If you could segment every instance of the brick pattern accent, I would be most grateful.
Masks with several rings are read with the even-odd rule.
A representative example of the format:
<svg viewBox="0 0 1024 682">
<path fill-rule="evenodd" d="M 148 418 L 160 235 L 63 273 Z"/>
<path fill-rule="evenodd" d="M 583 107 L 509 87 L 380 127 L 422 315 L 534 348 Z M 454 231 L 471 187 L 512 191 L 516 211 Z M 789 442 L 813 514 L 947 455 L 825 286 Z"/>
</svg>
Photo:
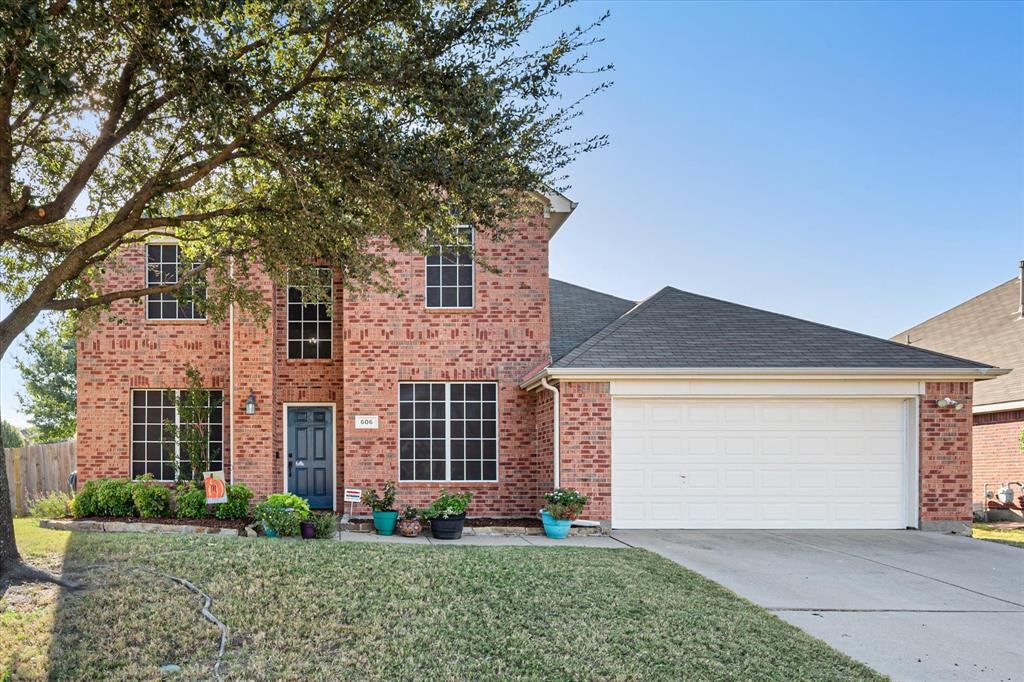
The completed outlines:
<svg viewBox="0 0 1024 682">
<path fill-rule="evenodd" d="M 201 320 L 147 320 L 144 302 L 121 300 L 111 305 L 111 311 L 79 338 L 77 371 L 78 393 L 78 439 L 77 470 L 80 481 L 102 477 L 130 477 L 131 420 L 130 391 L 134 388 L 179 388 L 184 386 L 186 364 L 191 363 L 202 373 L 211 388 L 227 389 L 228 381 L 228 336 L 226 324 L 214 324 Z M 146 265 L 144 245 L 134 245 L 124 249 L 117 255 L 116 264 L 108 269 L 107 280 L 112 288 L 135 288 L 145 286 Z M 225 443 L 231 438 L 225 413 Z"/>
<path fill-rule="evenodd" d="M 974 415 L 973 438 L 973 500 L 977 508 L 983 509 L 985 504 L 984 487 L 986 483 L 997 484 L 997 488 L 1009 481 L 1024 481 L 1024 455 L 1020 448 L 1020 439 L 1024 426 L 1024 410 L 1012 410 L 1003 412 L 979 414 Z M 988 500 L 988 508 L 993 509 L 1009 508 L 1021 514 L 1022 509 L 1021 500 L 1019 497 L 1012 505 L 1004 505 L 995 500 Z"/>
<path fill-rule="evenodd" d="M 559 386 L 560 392 L 560 408 L 561 456 L 560 475 L 562 487 L 575 488 L 592 498 L 583 514 L 587 519 L 611 521 L 611 409 L 612 405 L 609 383 L 562 382 Z"/>
<path fill-rule="evenodd" d="M 344 357 L 344 484 L 363 488 L 398 478 L 398 383 L 404 381 L 494 381 L 498 382 L 499 436 L 498 483 L 399 483 L 398 498 L 401 504 L 423 505 L 441 489 L 472 491 L 475 496 L 469 511 L 470 515 L 517 516 L 534 513 L 540 504 L 541 489 L 550 487 L 550 476 L 543 476 L 536 442 L 535 397 L 517 386 L 527 372 L 550 359 L 547 226 L 540 212 L 517 221 L 513 238 L 497 243 L 478 233 L 477 250 L 499 273 L 476 266 L 476 307 L 468 310 L 428 310 L 425 305 L 425 267 L 423 255 L 383 251 L 393 261 L 392 280 L 401 294 L 345 291 L 342 346 Z M 378 430 L 356 430 L 348 427 L 354 415 L 378 415 Z"/>
<path fill-rule="evenodd" d="M 972 522 L 971 496 L 972 478 L 972 382 L 928 382 L 920 406 L 919 445 L 920 522 L 923 529 L 955 529 L 959 524 Z M 957 411 L 949 407 L 939 408 L 935 401 L 947 396 L 964 403 L 964 410 Z"/>
</svg>

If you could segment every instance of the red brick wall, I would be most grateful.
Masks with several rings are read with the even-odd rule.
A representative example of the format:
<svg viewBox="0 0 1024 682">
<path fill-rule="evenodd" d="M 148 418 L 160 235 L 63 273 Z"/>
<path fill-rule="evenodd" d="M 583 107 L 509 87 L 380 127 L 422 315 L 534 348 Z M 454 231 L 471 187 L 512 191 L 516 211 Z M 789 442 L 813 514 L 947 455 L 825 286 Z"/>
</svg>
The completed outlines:
<svg viewBox="0 0 1024 682">
<path fill-rule="evenodd" d="M 476 246 L 481 255 L 501 272 L 492 272 L 476 266 L 476 308 L 466 311 L 425 309 L 423 256 L 385 251 L 394 261 L 391 278 L 401 294 L 344 291 L 343 351 L 344 355 L 344 474 L 346 485 L 363 488 L 398 478 L 398 444 L 397 399 L 399 381 L 494 381 L 498 382 L 499 420 L 498 483 L 399 483 L 398 499 L 401 504 L 423 505 L 442 488 L 475 492 L 469 515 L 514 516 L 534 513 L 540 504 L 541 490 L 550 486 L 550 477 L 540 476 L 534 412 L 535 397 L 517 386 L 528 371 L 549 360 L 548 233 L 541 212 L 517 221 L 515 234 L 498 244 L 478 233 Z M 380 428 L 373 430 L 350 429 L 354 415 L 378 415 Z"/>
<path fill-rule="evenodd" d="M 1024 428 L 1024 409 L 992 413 L 975 414 L 973 421 L 973 474 L 974 484 L 973 501 L 983 509 L 985 483 L 995 484 L 988 487 L 996 493 L 999 487 L 1010 481 L 1024 481 L 1024 455 L 1020 448 L 1021 433 Z M 989 508 L 1003 508 L 1003 505 L 994 500 L 989 500 Z M 1008 508 L 1021 512 L 1020 498 Z M 1014 486 L 1015 494 L 1020 491 Z"/>
<path fill-rule="evenodd" d="M 920 520 L 922 529 L 958 529 L 959 525 L 972 521 L 971 493 L 972 489 L 972 382 L 926 383 L 926 391 L 920 404 L 919 447 Z M 964 409 L 957 411 L 950 407 L 941 408 L 936 405 L 936 400 L 947 397 L 964 402 Z"/>
<path fill-rule="evenodd" d="M 284 403 L 330 403 L 335 413 L 335 485 L 337 493 L 337 509 L 342 509 L 342 498 L 344 455 L 344 434 L 346 421 L 340 411 L 343 407 L 344 382 L 342 333 L 343 325 L 343 309 L 342 280 L 336 269 L 333 278 L 332 358 L 328 360 L 320 359 L 289 359 L 287 344 L 287 307 L 286 286 L 277 287 L 274 293 L 274 362 L 276 370 L 276 387 L 274 403 L 274 431 L 273 450 L 276 463 L 281 470 L 285 449 Z"/>
<path fill-rule="evenodd" d="M 115 302 L 99 322 L 83 330 L 78 342 L 77 380 L 78 384 L 78 437 L 77 468 L 79 481 L 102 477 L 130 477 L 131 420 L 130 391 L 134 388 L 172 388 L 185 386 L 185 365 L 190 362 L 202 373 L 209 387 L 226 389 L 228 382 L 228 337 L 226 324 L 214 324 L 204 321 L 147 321 L 144 303 L 125 300 Z M 145 250 L 141 244 L 123 249 L 114 265 L 108 268 L 107 281 L 112 288 L 135 288 L 145 286 Z M 231 438 L 225 422 L 225 439 Z"/>
<path fill-rule="evenodd" d="M 561 454 L 560 481 L 561 487 L 576 489 L 591 497 L 590 501 L 583 513 L 583 518 L 610 521 L 611 515 L 611 404 L 610 387 L 608 383 L 561 382 L 559 386 L 560 392 L 560 446 Z"/>
</svg>

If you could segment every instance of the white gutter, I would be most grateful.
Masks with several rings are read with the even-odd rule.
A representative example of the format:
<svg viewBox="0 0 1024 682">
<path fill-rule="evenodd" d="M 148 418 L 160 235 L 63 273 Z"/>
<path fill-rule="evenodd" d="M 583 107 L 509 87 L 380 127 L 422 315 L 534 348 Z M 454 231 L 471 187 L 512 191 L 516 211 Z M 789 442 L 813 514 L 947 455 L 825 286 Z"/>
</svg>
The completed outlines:
<svg viewBox="0 0 1024 682">
<path fill-rule="evenodd" d="M 540 385 L 544 388 L 552 392 L 553 396 L 553 480 L 555 489 L 560 488 L 560 425 L 559 421 L 560 405 L 560 395 L 559 390 L 548 382 L 546 377 L 542 377 Z"/>
<path fill-rule="evenodd" d="M 979 414 L 1015 410 L 1020 410 L 1024 409 L 1024 400 L 1011 401 L 998 403 L 978 404 L 973 405 L 972 413 Z"/>
<path fill-rule="evenodd" d="M 668 379 L 675 380 L 688 378 L 703 379 L 732 379 L 785 378 L 804 379 L 808 378 L 827 379 L 903 379 L 935 381 L 983 380 L 1005 375 L 1012 370 L 997 368 L 909 369 L 895 368 L 554 368 L 548 367 L 525 380 L 519 385 L 525 389 L 536 388 L 544 379 L 563 379 L 581 381 L 603 381 L 629 379 Z"/>
<path fill-rule="evenodd" d="M 228 402 L 229 412 L 229 458 L 230 468 L 229 483 L 233 486 L 235 470 L 233 454 L 233 449 L 235 435 L 234 420 L 235 415 L 234 404 L 234 364 L 233 360 L 234 350 L 234 303 L 232 302 L 229 308 L 229 388 L 228 392 L 229 398 Z M 229 265 L 229 277 L 233 280 L 233 257 Z"/>
</svg>

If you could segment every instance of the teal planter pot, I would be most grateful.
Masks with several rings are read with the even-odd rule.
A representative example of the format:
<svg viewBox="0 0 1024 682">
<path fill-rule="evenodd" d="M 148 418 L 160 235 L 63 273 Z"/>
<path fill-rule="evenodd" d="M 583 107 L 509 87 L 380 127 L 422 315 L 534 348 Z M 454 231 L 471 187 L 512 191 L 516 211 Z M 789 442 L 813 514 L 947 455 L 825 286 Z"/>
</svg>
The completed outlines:
<svg viewBox="0 0 1024 682">
<path fill-rule="evenodd" d="M 393 535 L 398 516 L 398 511 L 374 511 L 373 516 L 374 526 L 378 534 L 388 536 Z"/>
<path fill-rule="evenodd" d="M 542 511 L 542 521 L 545 533 L 549 537 L 555 539 L 565 539 L 568 535 L 572 525 L 572 519 L 555 519 L 546 511 Z"/>
<path fill-rule="evenodd" d="M 262 525 L 266 537 L 270 538 L 274 538 L 279 537 L 277 533 L 270 528 L 264 521 Z"/>
</svg>

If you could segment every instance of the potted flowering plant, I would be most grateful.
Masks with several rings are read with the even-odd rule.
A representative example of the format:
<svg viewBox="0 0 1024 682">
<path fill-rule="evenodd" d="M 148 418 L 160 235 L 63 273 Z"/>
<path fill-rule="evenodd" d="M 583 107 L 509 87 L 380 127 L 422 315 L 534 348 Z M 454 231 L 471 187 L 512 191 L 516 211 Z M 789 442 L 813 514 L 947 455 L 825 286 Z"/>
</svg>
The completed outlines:
<svg viewBox="0 0 1024 682">
<path fill-rule="evenodd" d="M 589 501 L 589 497 L 571 488 L 560 488 L 544 495 L 547 503 L 541 511 L 542 521 L 546 536 L 556 539 L 564 539 L 569 533 L 572 523 L 576 519 Z"/>
<path fill-rule="evenodd" d="M 472 497 L 472 493 L 450 494 L 442 489 L 438 498 L 433 501 L 422 513 L 423 518 L 430 522 L 432 535 L 436 539 L 460 539 L 466 516 L 466 509 Z"/>
<path fill-rule="evenodd" d="M 305 499 L 289 493 L 280 493 L 267 496 L 266 500 L 256 506 L 254 516 L 257 520 L 261 522 L 265 533 L 268 537 L 288 536 L 300 534 L 301 523 L 309 518 L 310 512 L 308 504 Z"/>
<path fill-rule="evenodd" d="M 370 488 L 364 491 L 361 496 L 361 502 L 372 509 L 375 530 L 381 535 L 393 535 L 398 515 L 398 511 L 394 509 L 396 484 L 392 479 L 383 484 L 383 495 L 378 495 L 376 488 Z"/>
<path fill-rule="evenodd" d="M 419 535 L 422 529 L 422 525 L 418 517 L 419 511 L 411 506 L 406 506 L 401 518 L 397 521 L 397 527 L 400 534 L 405 537 L 415 537 Z"/>
</svg>

